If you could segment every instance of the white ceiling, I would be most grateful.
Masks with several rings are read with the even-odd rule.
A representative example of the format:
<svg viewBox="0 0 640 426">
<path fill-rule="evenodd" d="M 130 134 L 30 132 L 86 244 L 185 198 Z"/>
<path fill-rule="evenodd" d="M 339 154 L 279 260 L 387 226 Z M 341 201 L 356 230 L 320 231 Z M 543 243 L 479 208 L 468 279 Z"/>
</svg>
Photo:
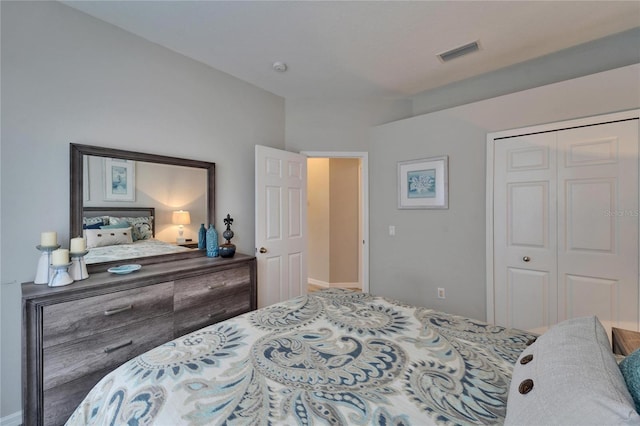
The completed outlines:
<svg viewBox="0 0 640 426">
<path fill-rule="evenodd" d="M 66 1 L 65 4 L 286 98 L 333 98 L 404 97 L 640 26 L 640 1 L 345 1 Z M 443 64 L 435 55 L 475 40 L 480 42 L 481 51 Z M 271 68 L 274 61 L 285 61 L 290 69 L 285 73 L 277 73 Z"/>
</svg>

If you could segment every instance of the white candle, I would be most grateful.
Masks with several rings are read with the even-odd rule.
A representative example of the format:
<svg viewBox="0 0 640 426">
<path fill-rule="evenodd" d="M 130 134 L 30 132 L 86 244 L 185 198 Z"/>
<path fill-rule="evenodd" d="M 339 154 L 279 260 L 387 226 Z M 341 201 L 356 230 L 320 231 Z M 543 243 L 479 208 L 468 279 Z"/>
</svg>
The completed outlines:
<svg viewBox="0 0 640 426">
<path fill-rule="evenodd" d="M 52 265 L 56 266 L 59 265 L 65 265 L 69 263 L 69 250 L 65 249 L 58 249 L 52 252 Z"/>
<path fill-rule="evenodd" d="M 57 246 L 57 233 L 54 231 L 50 231 L 46 232 L 42 232 L 41 235 L 41 241 L 40 245 L 43 247 L 50 247 Z"/>
<path fill-rule="evenodd" d="M 80 237 L 76 238 L 72 238 L 70 241 L 70 252 L 73 253 L 82 253 L 86 251 L 86 243 L 84 238 Z"/>
</svg>

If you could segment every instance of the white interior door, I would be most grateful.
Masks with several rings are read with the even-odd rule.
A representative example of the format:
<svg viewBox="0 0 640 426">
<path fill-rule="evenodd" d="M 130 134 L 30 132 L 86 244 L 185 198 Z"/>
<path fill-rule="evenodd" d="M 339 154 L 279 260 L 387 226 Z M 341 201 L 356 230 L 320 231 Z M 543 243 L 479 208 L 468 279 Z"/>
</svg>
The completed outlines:
<svg viewBox="0 0 640 426">
<path fill-rule="evenodd" d="M 256 145 L 255 154 L 255 214 L 256 222 L 255 229 L 256 253 L 258 268 L 258 307 L 263 307 L 306 293 L 307 283 L 307 265 L 306 252 L 307 248 L 306 213 L 307 188 L 306 157 L 299 154 L 262 146 Z"/>
<path fill-rule="evenodd" d="M 612 326 L 633 330 L 638 330 L 638 120 L 633 120 L 558 131 L 558 321 L 588 315 L 597 315 L 609 333 Z"/>
<path fill-rule="evenodd" d="M 556 133 L 543 133 L 503 139 L 495 141 L 494 237 L 495 257 L 495 323 L 541 333 L 557 321 L 556 214 L 556 151 Z"/>
</svg>

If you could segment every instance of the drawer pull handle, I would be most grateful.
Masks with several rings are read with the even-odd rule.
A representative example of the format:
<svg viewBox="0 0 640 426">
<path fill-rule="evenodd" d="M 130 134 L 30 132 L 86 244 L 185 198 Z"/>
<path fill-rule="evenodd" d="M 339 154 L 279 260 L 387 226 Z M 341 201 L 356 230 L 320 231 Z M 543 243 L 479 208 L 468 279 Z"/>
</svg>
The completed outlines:
<svg viewBox="0 0 640 426">
<path fill-rule="evenodd" d="M 129 305 L 111 309 L 103 311 L 105 316 L 110 316 L 119 313 L 129 310 L 133 309 L 133 304 L 129 304 Z"/>
<path fill-rule="evenodd" d="M 227 310 L 225 309 L 218 311 L 214 313 L 209 314 L 207 315 L 209 319 L 210 318 L 218 317 L 220 316 L 226 314 Z"/>
<path fill-rule="evenodd" d="M 212 285 L 208 285 L 207 288 L 208 290 L 212 290 L 224 287 L 228 284 L 224 283 L 220 283 L 218 284 Z"/>
<path fill-rule="evenodd" d="M 105 353 L 110 353 L 127 346 L 132 345 L 133 341 L 131 340 L 128 341 L 123 343 L 119 345 L 111 347 L 106 347 L 104 350 Z"/>
</svg>

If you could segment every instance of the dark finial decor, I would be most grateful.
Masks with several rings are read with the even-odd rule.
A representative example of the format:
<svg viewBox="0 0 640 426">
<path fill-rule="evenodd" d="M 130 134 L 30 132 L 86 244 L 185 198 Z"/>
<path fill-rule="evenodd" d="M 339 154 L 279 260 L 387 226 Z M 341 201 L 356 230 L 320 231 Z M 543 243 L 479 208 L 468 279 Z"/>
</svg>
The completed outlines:
<svg viewBox="0 0 640 426">
<path fill-rule="evenodd" d="M 230 242 L 234 235 L 234 233 L 230 227 L 234 220 L 231 218 L 230 214 L 227 214 L 226 218 L 223 219 L 224 224 L 226 225 L 226 229 L 223 233 L 223 237 L 225 240 L 224 244 L 220 245 L 219 249 L 219 253 L 221 257 L 233 257 L 236 249 L 235 245 Z"/>
</svg>

